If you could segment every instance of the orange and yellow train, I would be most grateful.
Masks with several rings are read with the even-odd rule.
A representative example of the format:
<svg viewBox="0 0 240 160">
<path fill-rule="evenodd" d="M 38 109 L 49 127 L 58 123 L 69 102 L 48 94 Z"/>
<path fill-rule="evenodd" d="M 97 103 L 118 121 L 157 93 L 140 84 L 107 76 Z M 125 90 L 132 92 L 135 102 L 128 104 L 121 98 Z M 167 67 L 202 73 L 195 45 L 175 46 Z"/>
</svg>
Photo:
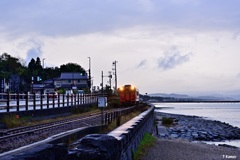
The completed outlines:
<svg viewBox="0 0 240 160">
<path fill-rule="evenodd" d="M 119 88 L 118 89 L 118 93 L 120 101 L 120 103 L 122 106 L 126 106 L 137 105 L 139 102 L 139 92 L 137 88 L 132 85 L 125 85 Z"/>
</svg>

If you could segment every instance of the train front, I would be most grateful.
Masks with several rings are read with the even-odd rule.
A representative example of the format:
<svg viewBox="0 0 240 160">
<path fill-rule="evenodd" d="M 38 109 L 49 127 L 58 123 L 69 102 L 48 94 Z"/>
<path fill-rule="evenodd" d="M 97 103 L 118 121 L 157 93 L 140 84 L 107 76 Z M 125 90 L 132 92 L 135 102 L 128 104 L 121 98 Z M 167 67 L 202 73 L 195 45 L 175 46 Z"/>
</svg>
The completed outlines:
<svg viewBox="0 0 240 160">
<path fill-rule="evenodd" d="M 121 106 L 127 106 L 136 105 L 139 101 L 139 93 L 137 88 L 132 85 L 125 85 L 119 88 L 118 89 L 118 93 L 120 101 Z"/>
</svg>

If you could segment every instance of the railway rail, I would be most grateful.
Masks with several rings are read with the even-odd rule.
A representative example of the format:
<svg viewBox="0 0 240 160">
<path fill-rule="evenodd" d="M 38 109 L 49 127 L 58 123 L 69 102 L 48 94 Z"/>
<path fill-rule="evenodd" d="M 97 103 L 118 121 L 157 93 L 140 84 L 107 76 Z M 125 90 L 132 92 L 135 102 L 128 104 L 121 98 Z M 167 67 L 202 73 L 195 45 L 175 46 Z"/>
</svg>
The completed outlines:
<svg viewBox="0 0 240 160">
<path fill-rule="evenodd" d="M 29 144 L 43 140 L 51 136 L 70 130 L 78 128 L 92 126 L 101 125 L 101 120 L 102 116 L 100 112 L 92 114 L 84 115 L 83 115 L 76 118 L 67 119 L 54 122 L 47 123 L 36 125 L 24 127 L 20 127 L 11 129 L 4 130 L 0 130 L 0 153 L 3 153 Z M 109 110 L 109 111 L 105 113 L 105 122 L 108 122 L 110 118 L 106 115 L 113 114 L 118 115 L 127 113 L 127 111 L 131 111 L 134 107 L 129 107 L 131 108 Z M 121 113 L 119 114 L 115 114 L 116 112 Z"/>
</svg>

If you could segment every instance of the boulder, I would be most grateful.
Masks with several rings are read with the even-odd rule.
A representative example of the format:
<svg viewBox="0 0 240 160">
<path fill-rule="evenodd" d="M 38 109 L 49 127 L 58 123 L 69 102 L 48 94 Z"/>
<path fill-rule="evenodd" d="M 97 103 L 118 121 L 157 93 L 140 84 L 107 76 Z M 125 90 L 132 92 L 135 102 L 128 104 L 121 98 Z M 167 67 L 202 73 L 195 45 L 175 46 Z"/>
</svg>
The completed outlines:
<svg viewBox="0 0 240 160">
<path fill-rule="evenodd" d="M 97 160 L 102 160 L 119 159 L 120 153 L 119 154 L 120 146 L 119 141 L 115 138 L 111 136 L 104 134 L 92 134 L 86 136 L 80 140 L 78 145 L 73 149 L 69 150 L 69 155 L 68 159 L 74 160 L 83 159 L 92 160 L 99 159 Z"/>
</svg>

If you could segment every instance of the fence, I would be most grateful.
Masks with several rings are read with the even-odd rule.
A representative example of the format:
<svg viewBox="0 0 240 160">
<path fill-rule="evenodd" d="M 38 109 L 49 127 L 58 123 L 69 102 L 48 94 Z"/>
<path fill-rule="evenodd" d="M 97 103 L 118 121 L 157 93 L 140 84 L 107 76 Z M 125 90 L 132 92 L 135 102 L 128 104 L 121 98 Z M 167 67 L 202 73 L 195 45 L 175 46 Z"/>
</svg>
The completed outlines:
<svg viewBox="0 0 240 160">
<path fill-rule="evenodd" d="M 86 104 L 95 103 L 97 102 L 98 94 L 70 94 L 72 95 L 66 94 L 35 94 L 37 93 L 29 94 L 22 94 L 0 93 L 0 112 L 10 112 L 34 110 L 38 110 L 51 108 L 76 106 Z"/>
</svg>

